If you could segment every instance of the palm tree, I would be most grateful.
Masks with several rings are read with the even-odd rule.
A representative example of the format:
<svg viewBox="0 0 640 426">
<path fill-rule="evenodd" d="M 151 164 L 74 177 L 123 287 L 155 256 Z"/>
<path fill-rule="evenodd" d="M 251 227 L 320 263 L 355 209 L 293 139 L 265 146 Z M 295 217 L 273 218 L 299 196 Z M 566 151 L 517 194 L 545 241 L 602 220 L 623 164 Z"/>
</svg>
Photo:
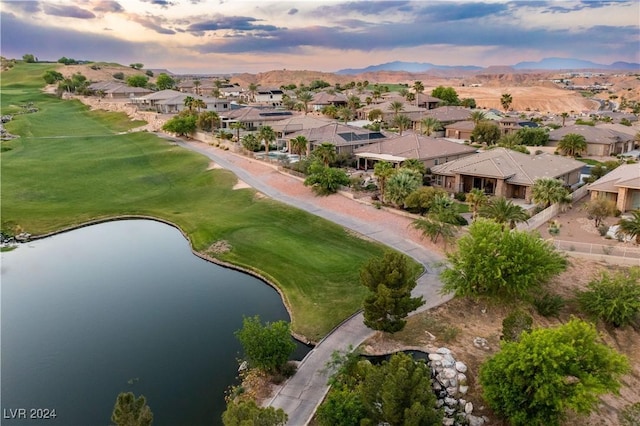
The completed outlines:
<svg viewBox="0 0 640 426">
<path fill-rule="evenodd" d="M 381 201 L 384 202 L 384 196 L 386 188 L 385 189 L 387 179 L 391 177 L 396 171 L 392 163 L 385 161 L 380 161 L 375 163 L 374 168 L 374 176 L 377 176 L 380 192 Z"/>
<path fill-rule="evenodd" d="M 258 87 L 261 85 L 254 83 L 250 83 L 248 87 L 248 91 L 250 96 L 250 100 L 253 102 L 257 101 L 256 100 L 256 96 L 258 89 Z"/>
<path fill-rule="evenodd" d="M 197 108 L 198 112 L 202 111 L 201 110 L 201 108 L 207 108 L 207 104 L 201 99 L 194 99 L 193 103 L 193 107 Z"/>
<path fill-rule="evenodd" d="M 394 118 L 397 117 L 400 112 L 404 111 L 404 105 L 402 102 L 398 101 L 394 101 L 390 104 L 388 109 L 394 113 Z"/>
<path fill-rule="evenodd" d="M 508 93 L 503 93 L 500 100 L 501 104 L 505 110 L 506 111 L 508 111 L 509 108 L 513 101 L 513 100 L 512 96 Z"/>
<path fill-rule="evenodd" d="M 560 151 L 565 155 L 574 157 L 586 151 L 587 149 L 587 143 L 585 137 L 579 134 L 573 133 L 566 134 L 559 142 L 557 146 Z"/>
<path fill-rule="evenodd" d="M 420 81 L 415 81 L 413 87 L 414 90 L 416 94 L 420 94 L 423 93 L 425 88 L 423 83 Z"/>
<path fill-rule="evenodd" d="M 545 208 L 549 207 L 552 204 L 558 203 L 563 204 L 569 204 L 571 201 L 571 196 L 568 190 L 564 187 L 564 183 L 560 180 L 552 178 L 540 178 L 535 181 L 532 190 L 532 197 L 535 202 Z"/>
<path fill-rule="evenodd" d="M 236 141 L 239 142 L 240 140 L 240 130 L 245 128 L 244 124 L 241 122 L 231 122 L 229 126 L 232 130 L 236 130 Z"/>
<path fill-rule="evenodd" d="M 219 115 L 214 111 L 206 111 L 199 114 L 198 118 L 196 123 L 198 127 L 206 131 L 214 131 L 218 127 L 220 120 Z"/>
<path fill-rule="evenodd" d="M 406 115 L 405 114 L 401 114 L 396 116 L 393 120 L 393 125 L 397 127 L 399 132 L 400 137 L 401 136 L 404 130 L 409 128 L 411 126 L 412 122 L 410 118 Z"/>
<path fill-rule="evenodd" d="M 522 222 L 527 222 L 529 216 L 525 210 L 520 206 L 515 205 L 504 197 L 498 197 L 491 200 L 485 205 L 480 208 L 478 212 L 481 217 L 492 219 L 498 223 L 502 224 L 502 228 L 504 229 L 505 225 L 509 223 L 510 229 L 514 229 L 517 223 Z"/>
<path fill-rule="evenodd" d="M 353 112 L 350 108 L 346 107 L 340 107 L 339 109 L 338 107 L 336 114 L 340 119 L 344 121 L 345 125 L 353 116 Z"/>
<path fill-rule="evenodd" d="M 432 117 L 426 117 L 420 121 L 420 125 L 421 131 L 424 135 L 429 136 L 435 131 L 441 129 L 441 124 L 436 118 Z"/>
<path fill-rule="evenodd" d="M 194 83 L 195 93 L 197 95 L 201 94 L 200 93 L 199 86 L 200 88 L 201 82 L 198 80 L 194 80 L 193 85 Z"/>
<path fill-rule="evenodd" d="M 405 200 L 409 195 L 420 187 L 422 183 L 422 179 L 420 173 L 414 170 L 406 168 L 401 168 L 387 180 L 385 189 L 384 198 L 400 207 L 404 205 Z"/>
<path fill-rule="evenodd" d="M 629 237 L 635 237 L 636 244 L 640 244 L 640 209 L 631 212 L 632 217 L 627 219 L 621 219 L 618 223 L 619 227 L 616 234 L 631 236 Z"/>
<path fill-rule="evenodd" d="M 313 156 L 321 160 L 325 167 L 328 167 L 330 163 L 334 162 L 337 156 L 336 148 L 335 145 L 328 142 L 324 142 L 313 151 Z"/>
<path fill-rule="evenodd" d="M 566 118 L 570 117 L 568 116 L 570 115 L 566 112 L 562 112 L 564 113 L 561 113 L 562 121 L 562 127 L 566 126 L 565 125 Z"/>
<path fill-rule="evenodd" d="M 299 154 L 297 155 L 302 155 L 307 152 L 308 146 L 309 146 L 308 141 L 305 136 L 301 135 L 298 136 L 290 140 L 291 152 Z"/>
<path fill-rule="evenodd" d="M 486 119 L 486 113 L 482 111 L 474 111 L 470 113 L 470 118 L 476 126 L 479 122 L 480 122 Z"/>
<path fill-rule="evenodd" d="M 211 96 L 215 97 L 216 98 L 220 98 L 222 97 L 222 93 L 220 89 L 221 88 L 215 87 L 211 89 Z"/>
<path fill-rule="evenodd" d="M 359 97 L 354 95 L 353 95 L 348 98 L 347 105 L 354 113 L 361 105 L 361 101 Z"/>
<path fill-rule="evenodd" d="M 478 215 L 478 210 L 488 202 L 488 197 L 483 191 L 478 188 L 473 188 L 468 194 L 467 192 L 465 199 L 471 208 L 472 212 L 472 220 L 475 220 Z"/>
<path fill-rule="evenodd" d="M 261 140 L 264 141 L 265 145 L 265 152 L 268 157 L 269 149 L 269 145 L 276 140 L 276 134 L 274 130 L 269 126 L 261 126 L 258 133 Z"/>
<path fill-rule="evenodd" d="M 183 102 L 185 107 L 187 107 L 189 111 L 192 111 L 196 99 L 190 96 L 186 96 Z"/>
<path fill-rule="evenodd" d="M 308 113 L 308 107 L 309 103 L 313 100 L 313 94 L 306 90 L 304 90 L 297 93 L 297 97 L 298 101 L 302 104 L 305 115 Z"/>
</svg>

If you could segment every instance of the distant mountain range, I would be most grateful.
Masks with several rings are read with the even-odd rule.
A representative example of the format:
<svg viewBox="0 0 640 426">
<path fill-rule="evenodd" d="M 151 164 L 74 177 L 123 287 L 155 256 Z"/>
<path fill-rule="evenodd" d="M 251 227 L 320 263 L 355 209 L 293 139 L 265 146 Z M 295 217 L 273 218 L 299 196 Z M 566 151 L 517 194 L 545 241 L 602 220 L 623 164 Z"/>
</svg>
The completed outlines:
<svg viewBox="0 0 640 426">
<path fill-rule="evenodd" d="M 619 62 L 615 62 L 609 65 L 594 63 L 594 62 L 571 58 L 546 58 L 536 62 L 520 62 L 510 67 L 516 70 L 578 70 L 582 69 L 605 70 L 636 70 L 640 69 L 640 63 Z M 481 71 L 487 69 L 483 67 L 470 65 L 466 66 L 452 66 L 438 65 L 427 63 L 395 61 L 383 64 L 369 66 L 365 68 L 355 69 L 343 69 L 336 72 L 336 74 L 346 75 L 380 71 L 402 71 L 414 73 L 434 71 Z"/>
</svg>

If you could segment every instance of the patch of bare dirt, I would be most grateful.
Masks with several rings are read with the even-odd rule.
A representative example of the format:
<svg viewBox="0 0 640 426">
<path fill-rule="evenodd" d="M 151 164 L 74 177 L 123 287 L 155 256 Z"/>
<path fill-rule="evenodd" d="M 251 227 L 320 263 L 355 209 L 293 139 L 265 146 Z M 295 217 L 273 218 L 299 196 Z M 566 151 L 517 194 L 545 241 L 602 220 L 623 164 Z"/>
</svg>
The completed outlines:
<svg viewBox="0 0 640 426">
<path fill-rule="evenodd" d="M 206 251 L 206 253 L 214 255 L 227 253 L 228 252 L 232 249 L 232 247 L 228 241 L 224 240 L 218 240 L 209 247 Z"/>
</svg>

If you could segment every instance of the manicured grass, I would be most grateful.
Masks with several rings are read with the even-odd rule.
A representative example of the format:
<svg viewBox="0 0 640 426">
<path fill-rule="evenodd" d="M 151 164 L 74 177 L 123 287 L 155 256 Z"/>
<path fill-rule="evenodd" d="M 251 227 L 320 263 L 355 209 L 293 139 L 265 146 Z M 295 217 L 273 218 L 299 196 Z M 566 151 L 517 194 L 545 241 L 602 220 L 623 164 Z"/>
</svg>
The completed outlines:
<svg viewBox="0 0 640 426">
<path fill-rule="evenodd" d="M 581 158 L 575 158 L 579 161 L 586 163 L 586 164 L 595 166 L 596 165 L 602 165 L 603 163 L 599 161 L 591 159 Z"/>
<path fill-rule="evenodd" d="M 168 220 L 178 225 L 189 237 L 195 250 L 204 251 L 217 241 L 226 240 L 232 248 L 229 252 L 215 254 L 219 259 L 257 271 L 281 288 L 292 311 L 292 329 L 315 342 L 360 307 L 366 290 L 359 283 L 359 268 L 373 256 L 382 256 L 384 247 L 353 236 L 341 227 L 315 216 L 256 195 L 252 189 L 232 190 L 237 178 L 231 173 L 220 169 L 207 170 L 208 159 L 147 133 L 117 134 L 114 128 L 122 129 L 131 123 L 125 115 L 93 113 L 77 101 L 65 101 L 40 93 L 37 86 L 22 82 L 25 93 L 4 95 L 4 86 L 14 87 L 26 70 L 39 78 L 43 71 L 34 74 L 28 65 L 17 65 L 14 70 L 2 74 L 3 106 L 27 100 L 41 108 L 37 113 L 20 115 L 7 125 L 9 131 L 23 137 L 1 144 L 6 149 L 1 155 L 2 227 L 18 225 L 31 234 L 41 234 L 95 219 L 124 215 L 147 215 Z"/>
</svg>

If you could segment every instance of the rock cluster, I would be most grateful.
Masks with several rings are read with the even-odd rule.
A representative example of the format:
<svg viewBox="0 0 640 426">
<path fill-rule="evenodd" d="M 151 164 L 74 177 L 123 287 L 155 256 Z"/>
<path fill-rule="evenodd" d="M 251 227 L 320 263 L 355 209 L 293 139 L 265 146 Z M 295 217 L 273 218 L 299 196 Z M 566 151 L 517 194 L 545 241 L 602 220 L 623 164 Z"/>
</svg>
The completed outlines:
<svg viewBox="0 0 640 426">
<path fill-rule="evenodd" d="M 455 360 L 451 352 L 448 348 L 438 348 L 435 353 L 428 354 L 429 359 L 428 363 L 432 370 L 433 380 L 433 389 L 437 397 L 437 407 L 443 407 L 444 413 L 443 426 L 450 426 L 464 425 L 477 426 L 481 426 L 487 424 L 489 419 L 485 417 L 474 416 L 472 413 L 474 408 L 472 403 L 464 399 L 464 396 L 468 390 L 466 371 L 467 373 L 467 366 L 462 362 Z"/>
</svg>

